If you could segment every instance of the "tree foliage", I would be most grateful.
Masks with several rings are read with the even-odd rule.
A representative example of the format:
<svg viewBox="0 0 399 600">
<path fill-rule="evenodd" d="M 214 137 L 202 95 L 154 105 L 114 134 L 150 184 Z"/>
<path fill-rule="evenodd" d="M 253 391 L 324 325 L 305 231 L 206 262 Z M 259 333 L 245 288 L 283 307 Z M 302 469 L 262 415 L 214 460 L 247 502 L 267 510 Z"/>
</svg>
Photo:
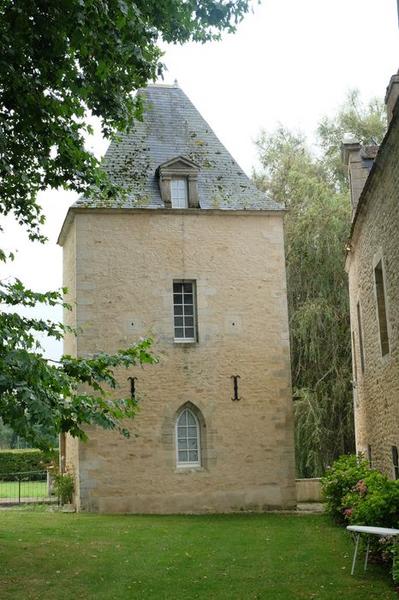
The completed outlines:
<svg viewBox="0 0 399 600">
<path fill-rule="evenodd" d="M 127 437 L 129 431 L 121 424 L 121 420 L 135 416 L 137 405 L 135 398 L 112 398 L 112 391 L 117 389 L 116 368 L 128 368 L 137 364 L 151 364 L 156 361 L 150 352 L 151 340 L 142 340 L 131 347 L 113 354 L 99 353 L 91 357 L 79 358 L 65 355 L 57 362 L 45 360 L 37 334 L 61 339 L 66 332 L 74 333 L 68 326 L 48 320 L 23 316 L 11 310 L 0 312 L 0 329 L 2 336 L 0 343 L 0 414 L 4 423 L 11 426 L 14 432 L 37 447 L 45 449 L 51 448 L 58 433 L 68 432 L 75 437 L 86 440 L 85 426 L 95 424 L 107 429 L 117 429 Z M 70 308 L 63 302 L 61 292 L 36 293 L 26 289 L 19 280 L 3 285 L 0 290 L 0 303 L 8 307 L 17 306 L 33 307 L 38 304 L 54 306 L 58 304 Z"/>
<path fill-rule="evenodd" d="M 40 225 L 44 218 L 36 201 L 37 194 L 41 189 L 62 187 L 83 193 L 93 186 L 98 194 L 108 195 L 117 192 L 109 183 L 94 155 L 85 148 L 84 138 L 91 130 L 87 120 L 90 113 L 101 118 L 103 133 L 108 137 L 118 130 L 126 130 L 141 113 L 140 100 L 131 93 L 163 73 L 159 41 L 181 43 L 191 40 L 202 42 L 218 38 L 223 30 L 232 31 L 247 11 L 249 0 L 40 0 L 4 0 L 0 6 L 0 178 L 1 194 L 0 213 L 14 212 L 20 223 L 26 225 L 32 238 L 40 238 Z"/>
<path fill-rule="evenodd" d="M 0 5 L 0 215 L 13 214 L 32 240 L 45 241 L 40 228 L 45 218 L 37 201 L 38 193 L 47 188 L 62 188 L 111 198 L 124 193 L 109 182 L 98 161 L 85 145 L 85 139 L 92 131 L 88 120 L 91 115 L 100 118 L 104 135 L 109 138 L 119 131 L 126 131 L 142 113 L 140 99 L 132 93 L 163 73 L 161 42 L 181 43 L 191 40 L 202 42 L 219 38 L 222 31 L 232 32 L 249 8 L 249 0 L 4 0 Z M 130 398 L 117 399 L 109 392 L 117 388 L 116 370 L 138 364 L 155 363 L 150 351 L 151 340 L 143 340 L 112 355 L 101 353 L 91 357 L 77 358 L 64 355 L 57 364 L 45 359 L 38 334 L 60 339 L 69 328 L 49 320 L 25 316 L 24 309 L 40 306 L 64 305 L 61 292 L 39 293 L 26 289 L 20 281 L 4 282 L 0 283 L 0 300 L 3 310 L 0 314 L 0 416 L 4 423 L 29 442 L 41 448 L 50 446 L 56 433 L 66 431 L 85 440 L 85 426 L 92 424 L 118 429 L 127 435 L 121 419 L 134 416 L 137 404 Z M 13 259 L 0 249 L 0 261 Z"/>
<path fill-rule="evenodd" d="M 319 128 L 320 146 L 317 153 L 312 151 L 303 135 L 291 132 L 282 127 L 270 134 L 263 132 L 257 142 L 262 169 L 253 175 L 257 184 L 289 209 L 285 223 L 288 299 L 291 339 L 293 388 L 296 423 L 296 447 L 297 469 L 300 476 L 319 476 L 338 455 L 354 450 L 353 427 L 351 349 L 348 294 L 346 275 L 344 269 L 345 247 L 349 232 L 350 214 L 350 203 L 342 169 L 338 162 L 343 133 L 350 133 L 364 143 L 379 142 L 383 134 L 385 122 L 380 101 L 373 101 L 365 109 L 360 106 L 358 94 L 354 92 L 334 118 L 323 119 Z"/>
</svg>

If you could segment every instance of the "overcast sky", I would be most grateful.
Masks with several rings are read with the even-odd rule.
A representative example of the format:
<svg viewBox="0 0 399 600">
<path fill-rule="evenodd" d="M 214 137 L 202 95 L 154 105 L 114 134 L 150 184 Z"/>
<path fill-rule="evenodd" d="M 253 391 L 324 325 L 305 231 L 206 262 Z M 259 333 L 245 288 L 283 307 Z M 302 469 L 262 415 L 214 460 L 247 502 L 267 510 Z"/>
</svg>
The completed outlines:
<svg viewBox="0 0 399 600">
<path fill-rule="evenodd" d="M 203 45 L 193 44 L 167 47 L 164 59 L 167 68 L 164 83 L 173 83 L 175 78 L 228 149 L 249 175 L 256 162 L 256 150 L 253 142 L 262 129 L 271 130 L 280 123 L 305 132 L 311 139 L 321 116 L 335 113 L 350 88 L 358 88 L 365 100 L 375 96 L 383 96 L 390 77 L 399 67 L 399 36 L 396 0 L 266 0 L 260 5 L 255 5 L 253 14 L 248 15 L 240 25 L 237 34 L 225 36 L 222 42 Z M 48 221 L 44 229 L 50 241 L 46 246 L 28 243 L 20 228 L 7 219 L 7 232 L 0 247 L 18 250 L 16 261 L 2 269 L 2 276 L 19 276 L 28 286 L 39 290 L 54 289 L 62 286 L 62 251 L 55 243 L 68 207 L 75 199 L 75 194 L 49 190 L 40 197 Z M 107 145 L 97 136 L 94 142 L 96 154 L 103 155 Z M 49 355 L 54 358 L 62 351 L 60 343 L 47 346 Z"/>
</svg>

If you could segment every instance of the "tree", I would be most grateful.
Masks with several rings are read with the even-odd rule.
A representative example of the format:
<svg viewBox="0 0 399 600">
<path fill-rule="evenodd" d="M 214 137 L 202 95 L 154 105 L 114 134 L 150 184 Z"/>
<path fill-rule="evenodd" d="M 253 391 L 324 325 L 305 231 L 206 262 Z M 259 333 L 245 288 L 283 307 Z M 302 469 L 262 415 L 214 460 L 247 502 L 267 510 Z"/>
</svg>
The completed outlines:
<svg viewBox="0 0 399 600">
<path fill-rule="evenodd" d="M 142 107 L 139 98 L 131 93 L 163 73 L 159 42 L 182 43 L 191 40 L 202 42 L 219 38 L 222 30 L 232 31 L 248 10 L 250 0 L 18 0 L 4 0 L 0 7 L 0 174 L 1 196 L 0 213 L 14 212 L 20 223 L 26 226 L 32 239 L 40 238 L 40 225 L 44 218 L 36 201 L 38 190 L 61 187 L 81 192 L 91 191 L 106 196 L 122 191 L 113 188 L 95 157 L 85 147 L 84 138 L 91 130 L 88 120 L 89 113 L 101 118 L 103 134 L 107 137 L 131 127 L 135 117 L 140 117 Z"/>
<path fill-rule="evenodd" d="M 360 105 L 358 93 L 352 92 L 344 105 L 333 118 L 323 119 L 319 127 L 320 148 L 317 153 L 313 152 L 302 135 L 290 132 L 281 127 L 271 134 L 262 133 L 257 142 L 262 170 L 253 176 L 257 185 L 288 208 L 285 224 L 288 299 L 292 357 L 292 373 L 296 427 L 296 447 L 297 471 L 300 476 L 319 476 L 338 455 L 354 450 L 353 427 L 351 349 L 349 311 L 346 275 L 344 270 L 345 248 L 349 233 L 350 217 L 350 204 L 345 175 L 340 163 L 340 145 L 345 133 L 350 133 L 364 143 L 378 143 L 382 138 L 385 127 L 385 119 L 380 101 L 373 101 L 365 108 Z"/>
<path fill-rule="evenodd" d="M 99 162 L 85 146 L 85 137 L 92 132 L 89 122 L 90 115 L 101 118 L 102 133 L 109 138 L 130 128 L 142 112 L 140 98 L 132 93 L 163 73 L 159 42 L 182 43 L 191 40 L 202 42 L 220 37 L 222 31 L 233 31 L 250 7 L 248 0 L 20 0 L 5 0 L 0 7 L 0 215 L 13 214 L 32 240 L 45 241 L 40 229 L 45 217 L 37 201 L 37 193 L 44 189 L 61 187 L 81 193 L 100 195 L 105 199 L 123 197 L 126 190 L 118 188 L 109 181 Z M 42 334 L 60 339 L 68 329 L 62 324 L 21 315 L 21 308 L 60 304 L 67 308 L 60 292 L 39 293 L 26 289 L 20 280 L 0 283 L 0 303 L 6 308 L 0 314 L 0 416 L 4 423 L 29 442 L 43 448 L 49 447 L 55 433 L 67 431 L 85 440 L 85 425 L 94 424 L 128 433 L 121 420 L 135 415 L 136 403 L 132 398 L 116 399 L 110 392 L 117 387 L 115 369 L 156 362 L 150 351 L 151 340 L 144 340 L 113 355 L 102 353 L 92 357 L 78 358 L 64 355 L 57 364 L 45 359 L 37 335 Z M 0 250 L 0 260 L 9 260 L 13 257 Z"/>
</svg>

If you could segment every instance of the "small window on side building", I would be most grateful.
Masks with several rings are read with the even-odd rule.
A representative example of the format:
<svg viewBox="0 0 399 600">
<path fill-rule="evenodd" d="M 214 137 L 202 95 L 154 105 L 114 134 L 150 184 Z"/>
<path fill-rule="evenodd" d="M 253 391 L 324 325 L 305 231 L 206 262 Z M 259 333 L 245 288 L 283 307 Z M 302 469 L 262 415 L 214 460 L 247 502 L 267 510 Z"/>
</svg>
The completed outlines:
<svg viewBox="0 0 399 600">
<path fill-rule="evenodd" d="M 174 322 L 174 336 L 175 342 L 197 342 L 196 306 L 196 288 L 195 281 L 173 281 L 173 288 Z"/>
<path fill-rule="evenodd" d="M 394 479 L 397 480 L 399 479 L 399 460 L 398 447 L 396 446 L 392 446 L 392 459 L 394 474 Z"/>
<path fill-rule="evenodd" d="M 360 356 L 361 370 L 364 374 L 365 366 L 364 350 L 363 341 L 362 322 L 361 315 L 361 311 L 360 304 L 358 301 L 357 306 L 357 310 L 358 330 L 359 346 Z"/>
<path fill-rule="evenodd" d="M 354 384 L 356 384 L 358 375 L 357 374 L 357 367 L 356 348 L 356 342 L 355 333 L 356 332 L 352 331 L 352 352 L 353 366 L 353 370 Z"/>
<path fill-rule="evenodd" d="M 372 449 L 370 443 L 367 448 L 367 452 L 368 456 L 369 467 L 372 468 Z"/>
<path fill-rule="evenodd" d="M 389 353 L 389 344 L 388 329 L 387 314 L 385 292 L 383 267 L 381 259 L 374 269 L 375 287 L 376 291 L 377 309 L 381 351 L 382 357 Z"/>
</svg>

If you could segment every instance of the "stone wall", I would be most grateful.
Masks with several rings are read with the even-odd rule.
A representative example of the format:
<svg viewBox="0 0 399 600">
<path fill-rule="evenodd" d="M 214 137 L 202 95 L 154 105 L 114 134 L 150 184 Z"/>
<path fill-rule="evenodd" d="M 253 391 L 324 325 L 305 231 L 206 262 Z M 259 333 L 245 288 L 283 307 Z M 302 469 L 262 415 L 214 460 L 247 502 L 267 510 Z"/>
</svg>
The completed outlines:
<svg viewBox="0 0 399 600">
<path fill-rule="evenodd" d="M 351 325 L 355 343 L 353 356 L 355 385 L 354 394 L 356 439 L 357 449 L 367 456 L 370 445 L 373 465 L 389 475 L 393 476 L 392 457 L 392 446 L 399 446 L 399 195 L 399 120 L 397 116 L 391 124 L 389 133 L 380 150 L 376 164 L 367 183 L 361 207 L 353 230 L 352 247 L 347 260 L 351 308 Z M 381 352 L 374 276 L 374 267 L 381 258 L 384 268 L 390 352 L 383 357 Z M 364 374 L 361 368 L 357 306 L 358 301 L 360 306 L 364 348 Z"/>
<path fill-rule="evenodd" d="M 295 506 L 295 485 L 293 424 L 282 216 L 278 214 L 212 211 L 136 210 L 92 210 L 74 209 L 74 223 L 65 239 L 65 284 L 70 286 L 76 272 L 76 325 L 82 329 L 77 341 L 77 354 L 83 355 L 102 350 L 113 352 L 130 344 L 142 336 L 152 336 L 159 364 L 120 372 L 120 394 L 129 394 L 128 375 L 135 376 L 141 412 L 128 425 L 133 435 L 126 440 L 117 433 L 94 429 L 89 430 L 89 442 L 83 443 L 68 439 L 67 458 L 78 475 L 78 505 L 84 510 L 106 512 L 136 512 L 159 513 L 256 510 Z M 178 409 L 189 401 L 201 412 L 202 466 L 192 469 L 176 467 L 175 422 Z M 198 344 L 173 343 L 173 279 L 195 279 L 197 287 Z M 239 401 L 234 403 L 231 375 L 239 375 Z M 71 257 L 76 250 L 76 269 Z M 73 347 L 67 339 L 66 349 Z"/>
<path fill-rule="evenodd" d="M 297 503 L 319 503 L 323 501 L 321 487 L 321 482 L 320 478 L 307 478 L 305 479 L 297 479 L 296 483 Z"/>
</svg>

